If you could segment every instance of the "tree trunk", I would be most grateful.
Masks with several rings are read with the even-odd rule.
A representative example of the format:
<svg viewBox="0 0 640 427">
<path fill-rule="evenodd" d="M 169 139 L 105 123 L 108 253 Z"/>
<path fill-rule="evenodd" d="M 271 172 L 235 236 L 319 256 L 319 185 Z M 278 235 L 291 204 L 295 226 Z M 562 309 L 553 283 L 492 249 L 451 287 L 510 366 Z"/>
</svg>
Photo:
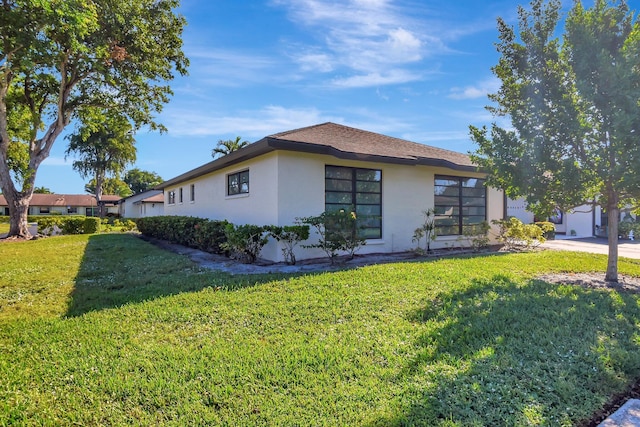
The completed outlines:
<svg viewBox="0 0 640 427">
<path fill-rule="evenodd" d="M 4 194 L 9 207 L 10 225 L 10 229 L 7 237 L 13 237 L 26 239 L 30 239 L 32 236 L 29 230 L 27 218 L 31 196 L 27 197 L 16 192 L 12 194 L 8 193 Z"/>
<path fill-rule="evenodd" d="M 605 281 L 618 282 L 618 249 L 619 211 L 618 204 L 610 201 L 607 208 L 608 220 L 608 257 L 607 268 L 605 277 Z"/>
</svg>

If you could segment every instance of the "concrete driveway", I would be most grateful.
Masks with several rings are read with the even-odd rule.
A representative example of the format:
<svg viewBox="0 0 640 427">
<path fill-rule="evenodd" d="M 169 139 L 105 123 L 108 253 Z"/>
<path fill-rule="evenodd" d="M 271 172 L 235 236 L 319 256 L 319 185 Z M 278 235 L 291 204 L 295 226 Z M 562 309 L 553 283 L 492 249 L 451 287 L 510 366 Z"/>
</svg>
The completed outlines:
<svg viewBox="0 0 640 427">
<path fill-rule="evenodd" d="M 602 254 L 608 254 L 608 242 L 606 238 L 589 237 L 591 238 L 558 239 L 554 240 L 550 240 L 541 245 L 542 248 L 560 250 L 586 252 Z M 618 246 L 619 256 L 629 258 L 640 259 L 640 241 L 620 240 Z"/>
</svg>

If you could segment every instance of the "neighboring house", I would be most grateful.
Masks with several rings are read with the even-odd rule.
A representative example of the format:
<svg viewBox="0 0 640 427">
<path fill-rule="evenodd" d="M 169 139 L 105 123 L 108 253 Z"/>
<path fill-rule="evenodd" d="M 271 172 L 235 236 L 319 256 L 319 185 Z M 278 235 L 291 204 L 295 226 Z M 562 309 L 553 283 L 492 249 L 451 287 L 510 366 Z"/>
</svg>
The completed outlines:
<svg viewBox="0 0 640 427">
<path fill-rule="evenodd" d="M 459 245 L 464 225 L 503 218 L 504 198 L 502 191 L 484 187 L 484 173 L 480 173 L 467 155 L 332 123 L 325 123 L 268 136 L 252 144 L 167 181 L 155 188 L 164 190 L 165 200 L 164 215 L 184 215 L 227 220 L 236 224 L 291 225 L 300 217 L 318 215 L 326 210 L 349 209 L 353 205 L 362 227 L 359 233 L 368 240 L 359 253 L 385 253 L 409 250 L 417 246 L 412 240 L 415 229 L 423 223 L 423 211 L 430 208 L 437 209 L 437 238 L 432 248 Z M 273 240 L 262 251 L 263 258 L 281 261 L 283 255 Z M 299 247 L 295 258 L 302 259 L 322 256 L 323 252 Z"/>
<path fill-rule="evenodd" d="M 91 195 L 69 195 L 45 194 L 35 193 L 32 197 L 29 207 L 29 215 L 41 215 L 58 214 L 71 215 L 76 214 L 81 215 L 94 216 L 98 216 L 98 209 L 95 196 Z M 117 204 L 121 197 L 116 195 L 102 195 L 101 202 L 105 207 L 105 214 L 118 215 L 118 206 Z M 8 203 L 2 194 L 0 197 L 0 214 L 9 215 Z"/>
<path fill-rule="evenodd" d="M 149 190 L 144 192 L 135 194 L 120 200 L 119 205 L 119 213 L 122 218 L 136 218 L 152 216 L 159 216 L 164 215 L 164 195 L 162 190 Z"/>
<path fill-rule="evenodd" d="M 576 237 L 606 236 L 606 230 L 608 222 L 608 218 L 601 206 L 582 205 L 569 212 L 556 211 L 554 215 L 546 219 L 554 224 L 556 228 L 556 234 L 571 236 Z M 506 213 L 507 217 L 516 217 L 524 223 L 533 223 L 536 219 L 533 213 L 527 210 L 527 202 L 523 199 L 512 200 L 508 198 Z M 621 221 L 630 214 L 630 209 L 621 209 L 620 216 Z"/>
</svg>

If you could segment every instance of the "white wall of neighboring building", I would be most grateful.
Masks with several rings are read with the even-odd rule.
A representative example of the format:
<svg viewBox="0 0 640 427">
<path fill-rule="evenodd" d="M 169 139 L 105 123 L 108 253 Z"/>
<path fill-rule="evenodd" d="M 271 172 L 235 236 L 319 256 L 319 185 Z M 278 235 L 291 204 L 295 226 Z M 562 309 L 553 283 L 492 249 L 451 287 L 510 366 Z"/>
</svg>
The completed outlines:
<svg viewBox="0 0 640 427">
<path fill-rule="evenodd" d="M 164 214 L 164 207 L 163 203 L 143 203 L 140 201 L 153 196 L 162 193 L 162 190 L 150 190 L 133 195 L 121 200 L 119 206 L 119 213 L 122 218 L 137 218 L 149 216 L 160 216 Z"/>
<path fill-rule="evenodd" d="M 600 208 L 596 207 L 596 215 L 594 216 L 594 208 L 588 205 L 584 205 L 576 208 L 569 212 L 562 212 L 562 221 L 554 225 L 557 233 L 577 237 L 590 237 L 593 235 L 594 225 L 599 223 L 599 216 Z M 507 199 L 507 217 L 516 217 L 524 223 L 529 224 L 534 222 L 534 214 L 526 210 L 527 204 L 524 199 L 516 199 L 518 200 Z M 593 218 L 597 218 L 595 222 Z"/>
</svg>

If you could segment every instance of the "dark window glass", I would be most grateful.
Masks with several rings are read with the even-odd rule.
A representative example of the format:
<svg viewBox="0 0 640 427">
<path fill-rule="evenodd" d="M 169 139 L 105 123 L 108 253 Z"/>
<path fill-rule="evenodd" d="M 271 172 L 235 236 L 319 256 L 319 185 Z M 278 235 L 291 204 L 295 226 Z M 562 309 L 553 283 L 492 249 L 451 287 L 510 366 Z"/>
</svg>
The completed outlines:
<svg viewBox="0 0 640 427">
<path fill-rule="evenodd" d="M 239 172 L 227 175 L 227 184 L 228 186 L 227 195 L 245 194 L 249 194 L 249 171 L 247 170 L 245 171 Z"/>
<path fill-rule="evenodd" d="M 358 233 L 359 237 L 367 239 L 377 239 L 382 237 L 382 185 L 382 170 L 367 169 L 333 166 L 325 166 L 325 210 L 330 212 L 355 209 L 357 219 Z"/>
<path fill-rule="evenodd" d="M 435 176 L 434 198 L 435 216 L 436 235 L 461 235 L 471 226 L 479 224 L 486 221 L 486 191 L 484 179 L 463 177 Z"/>
</svg>

